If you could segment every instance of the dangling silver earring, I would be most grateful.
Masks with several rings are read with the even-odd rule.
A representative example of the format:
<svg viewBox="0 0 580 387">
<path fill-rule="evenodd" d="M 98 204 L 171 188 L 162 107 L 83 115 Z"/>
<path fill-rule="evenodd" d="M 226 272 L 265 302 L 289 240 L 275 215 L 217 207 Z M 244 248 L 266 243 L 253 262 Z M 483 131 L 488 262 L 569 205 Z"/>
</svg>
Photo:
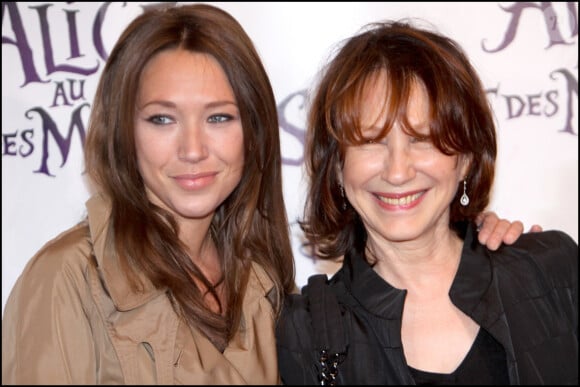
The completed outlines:
<svg viewBox="0 0 580 387">
<path fill-rule="evenodd" d="M 341 185 L 339 185 L 342 198 L 343 203 L 342 204 L 342 209 L 345 210 L 347 209 L 346 199 L 345 196 L 344 187 Z"/>
<path fill-rule="evenodd" d="M 464 190 L 463 194 L 460 199 L 460 203 L 462 206 L 466 206 L 468 205 L 470 201 L 469 198 L 466 193 L 466 179 L 464 179 L 463 190 Z"/>
</svg>

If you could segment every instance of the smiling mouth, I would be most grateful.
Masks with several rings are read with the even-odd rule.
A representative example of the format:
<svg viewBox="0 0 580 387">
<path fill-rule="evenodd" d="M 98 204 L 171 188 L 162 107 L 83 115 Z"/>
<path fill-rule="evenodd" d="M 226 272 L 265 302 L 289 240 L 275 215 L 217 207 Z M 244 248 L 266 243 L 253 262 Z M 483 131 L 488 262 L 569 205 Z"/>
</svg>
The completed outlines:
<svg viewBox="0 0 580 387">
<path fill-rule="evenodd" d="M 217 173 L 211 173 L 189 174 L 179 175 L 174 177 L 175 180 L 180 187 L 186 190 L 191 191 L 199 190 L 205 188 L 213 183 L 216 179 Z"/>
<path fill-rule="evenodd" d="M 425 193 L 423 192 L 419 192 L 417 193 L 397 198 L 387 197 L 379 195 L 377 195 L 377 198 L 381 201 L 389 205 L 394 206 L 403 206 L 408 205 L 413 202 L 415 201 Z"/>
</svg>

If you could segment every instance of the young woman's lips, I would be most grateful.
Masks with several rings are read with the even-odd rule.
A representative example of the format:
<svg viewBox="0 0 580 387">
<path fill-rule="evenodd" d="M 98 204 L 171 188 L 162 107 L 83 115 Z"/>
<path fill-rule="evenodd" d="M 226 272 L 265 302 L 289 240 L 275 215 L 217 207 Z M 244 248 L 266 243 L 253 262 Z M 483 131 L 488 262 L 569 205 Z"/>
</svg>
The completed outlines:
<svg viewBox="0 0 580 387">
<path fill-rule="evenodd" d="M 216 172 L 206 172 L 208 173 L 189 174 L 185 174 L 173 176 L 178 185 L 182 188 L 186 190 L 197 190 L 202 189 L 208 186 L 214 182 L 217 174 Z"/>
</svg>

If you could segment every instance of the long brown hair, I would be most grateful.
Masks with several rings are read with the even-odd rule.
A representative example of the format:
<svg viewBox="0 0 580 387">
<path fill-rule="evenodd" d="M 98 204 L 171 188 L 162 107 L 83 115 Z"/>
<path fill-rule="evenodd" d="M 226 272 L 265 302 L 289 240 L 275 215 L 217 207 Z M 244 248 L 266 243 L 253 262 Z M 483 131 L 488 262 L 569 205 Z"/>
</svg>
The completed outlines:
<svg viewBox="0 0 580 387">
<path fill-rule="evenodd" d="M 309 245 L 319 258 L 336 258 L 341 256 L 351 247 L 361 248 L 366 241 L 366 233 L 358 215 L 342 195 L 337 171 L 343 166 L 345 150 L 348 145 L 359 144 L 364 140 L 361 126 L 362 94 L 370 82 L 376 82 L 378 72 L 384 72 L 386 76 L 384 85 L 387 95 L 384 107 L 388 111 L 386 123 L 376 140 L 386 136 L 394 123 L 400 121 L 407 132 L 419 137 L 407 123 L 406 110 L 412 88 L 419 82 L 424 85 L 428 95 L 430 110 L 430 139 L 441 152 L 448 155 L 466 155 L 471 161 L 467 180 L 470 202 L 466 208 L 459 204 L 460 189 L 450 206 L 450 226 L 454 227 L 462 221 L 472 221 L 487 206 L 493 181 L 497 150 L 494 118 L 482 83 L 461 47 L 454 41 L 435 32 L 420 28 L 403 21 L 371 23 L 363 28 L 362 32 L 346 41 L 321 73 L 321 78 L 310 102 L 305 156 L 306 170 L 309 184 L 304 218 L 301 224 Z"/>
<path fill-rule="evenodd" d="M 143 288 L 138 278 L 144 274 L 156 288 L 167 288 L 176 309 L 190 323 L 223 340 L 229 340 L 240 324 L 242 305 L 252 261 L 260 264 L 275 284 L 277 309 L 284 294 L 294 289 L 294 265 L 289 237 L 289 228 L 283 200 L 279 130 L 275 99 L 269 79 L 252 41 L 237 21 L 229 14 L 219 8 L 202 4 L 175 6 L 149 7 L 124 30 L 108 58 L 95 95 L 85 147 L 86 171 L 99 188 L 112 200 L 112 210 L 107 238 L 110 253 L 116 255 L 134 292 Z M 217 210 L 211 225 L 211 231 L 220 254 L 226 294 L 225 317 L 211 311 L 203 301 L 203 295 L 194 282 L 194 278 L 202 282 L 219 302 L 214 287 L 190 258 L 178 237 L 177 225 L 171 215 L 149 201 L 137 165 L 134 135 L 136 96 L 142 71 L 150 59 L 161 51 L 176 48 L 212 55 L 221 65 L 232 87 L 241 115 L 245 152 L 245 163 L 241 182 Z"/>
</svg>

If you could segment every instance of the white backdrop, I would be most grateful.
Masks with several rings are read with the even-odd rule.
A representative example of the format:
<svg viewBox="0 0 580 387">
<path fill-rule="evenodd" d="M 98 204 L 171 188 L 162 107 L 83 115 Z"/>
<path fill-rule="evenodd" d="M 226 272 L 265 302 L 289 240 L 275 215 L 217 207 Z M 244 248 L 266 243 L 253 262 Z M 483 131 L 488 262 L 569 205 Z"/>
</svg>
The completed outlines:
<svg viewBox="0 0 580 387">
<path fill-rule="evenodd" d="M 291 227 L 299 287 L 315 272 L 332 273 L 337 267 L 329 264 L 316 264 L 302 254 L 300 248 L 300 231 L 295 221 L 302 213 L 304 190 L 302 171 L 304 116 L 304 96 L 334 45 L 356 32 L 365 23 L 382 19 L 421 18 L 455 39 L 465 48 L 484 81 L 498 121 L 499 154 L 496 184 L 490 208 L 502 217 L 523 221 L 526 229 L 536 222 L 546 229 L 562 229 L 578 240 L 578 3 L 504 3 L 484 2 L 462 3 L 364 3 L 259 3 L 211 2 L 228 11 L 239 20 L 256 44 L 270 76 L 278 103 L 284 162 L 284 191 Z M 82 175 L 82 143 L 95 87 L 106 57 L 123 28 L 138 14 L 146 3 L 88 3 L 2 2 L 2 311 L 12 286 L 26 263 L 44 243 L 78 222 L 85 214 L 84 203 L 89 196 Z"/>
</svg>

